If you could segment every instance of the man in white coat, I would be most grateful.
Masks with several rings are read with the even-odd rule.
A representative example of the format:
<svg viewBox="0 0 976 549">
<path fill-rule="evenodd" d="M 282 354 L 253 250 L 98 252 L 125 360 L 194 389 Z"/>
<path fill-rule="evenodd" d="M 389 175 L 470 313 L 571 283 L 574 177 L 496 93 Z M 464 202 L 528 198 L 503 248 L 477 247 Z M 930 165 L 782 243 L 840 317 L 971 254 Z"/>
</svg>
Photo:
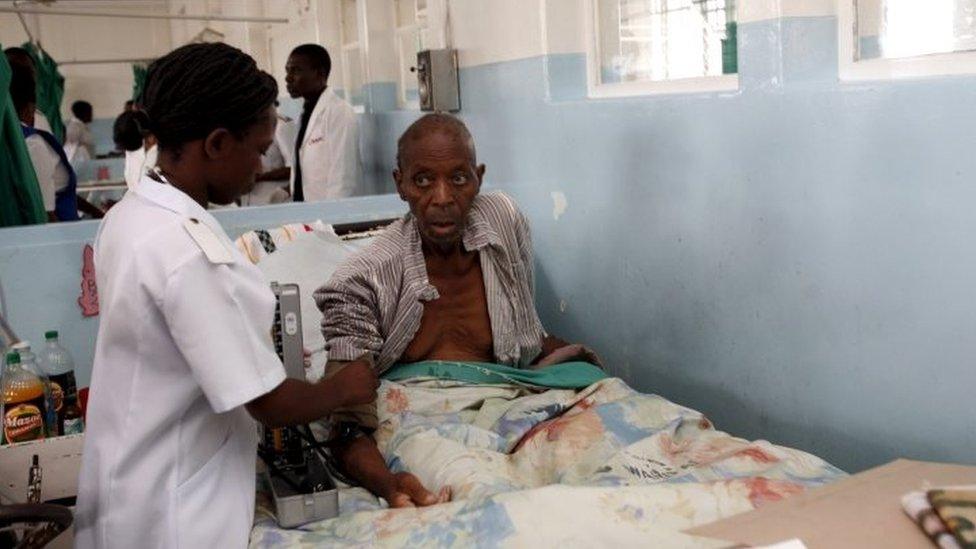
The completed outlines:
<svg viewBox="0 0 976 549">
<path fill-rule="evenodd" d="M 316 44 L 304 44 L 293 49 L 286 64 L 286 86 L 291 98 L 304 98 L 303 110 L 299 123 L 291 174 L 292 197 L 295 202 L 316 201 L 353 196 L 359 190 L 361 174 L 358 138 L 358 119 L 350 104 L 335 94 L 327 85 L 331 67 L 331 59 L 326 49 Z"/>
</svg>

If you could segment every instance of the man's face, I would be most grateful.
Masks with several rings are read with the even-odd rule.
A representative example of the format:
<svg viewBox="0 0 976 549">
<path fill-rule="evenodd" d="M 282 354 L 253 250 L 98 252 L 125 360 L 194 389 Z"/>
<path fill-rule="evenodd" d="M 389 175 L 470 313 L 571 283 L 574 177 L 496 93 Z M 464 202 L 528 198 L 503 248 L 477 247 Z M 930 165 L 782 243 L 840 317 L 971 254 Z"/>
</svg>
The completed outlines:
<svg viewBox="0 0 976 549">
<path fill-rule="evenodd" d="M 473 200 L 478 193 L 485 169 L 484 165 L 476 166 L 473 154 L 465 140 L 447 130 L 436 130 L 408 144 L 400 160 L 401 167 L 393 172 L 400 197 L 409 204 L 410 210 L 417 220 L 421 235 L 426 242 L 442 248 L 449 248 L 457 245 L 461 240 Z"/>
<path fill-rule="evenodd" d="M 321 70 L 315 67 L 306 56 L 293 54 L 289 58 L 286 64 L 286 87 L 289 94 L 292 98 L 304 97 L 319 92 L 325 88 L 326 84 L 326 79 Z"/>
<path fill-rule="evenodd" d="M 228 132 L 220 137 L 221 142 L 207 143 L 208 154 L 214 167 L 211 183 L 208 187 L 208 196 L 210 201 L 217 204 L 229 204 L 253 189 L 256 177 L 262 170 L 261 158 L 273 141 L 275 127 L 277 120 L 275 108 L 270 106 L 266 113 L 239 138 Z"/>
</svg>

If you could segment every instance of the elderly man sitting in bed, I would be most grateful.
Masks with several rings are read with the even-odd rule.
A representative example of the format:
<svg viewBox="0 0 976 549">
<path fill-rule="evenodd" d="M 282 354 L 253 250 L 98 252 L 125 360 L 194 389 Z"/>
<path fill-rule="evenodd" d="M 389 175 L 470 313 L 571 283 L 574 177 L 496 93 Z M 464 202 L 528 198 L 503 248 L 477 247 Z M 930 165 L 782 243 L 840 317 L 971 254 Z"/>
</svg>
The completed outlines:
<svg viewBox="0 0 976 549">
<path fill-rule="evenodd" d="M 501 193 L 479 194 L 485 167 L 477 164 L 473 138 L 461 120 L 446 114 L 428 114 L 411 125 L 398 141 L 397 168 L 393 173 L 399 195 L 409 204 L 410 213 L 390 226 L 371 246 L 349 260 L 314 297 L 323 313 L 323 330 L 329 353 L 326 377 L 355 361 L 369 361 L 382 373 L 395 364 L 435 360 L 497 363 L 520 368 L 536 368 L 574 360 L 598 363 L 596 356 L 581 344 L 570 344 L 544 332 L 533 303 L 533 262 L 528 223 L 511 198 Z M 346 473 L 394 507 L 431 505 L 451 498 L 446 486 L 437 496 L 426 489 L 412 473 L 391 473 L 369 432 L 376 427 L 375 406 L 334 416 L 338 439 L 333 448 Z"/>
</svg>

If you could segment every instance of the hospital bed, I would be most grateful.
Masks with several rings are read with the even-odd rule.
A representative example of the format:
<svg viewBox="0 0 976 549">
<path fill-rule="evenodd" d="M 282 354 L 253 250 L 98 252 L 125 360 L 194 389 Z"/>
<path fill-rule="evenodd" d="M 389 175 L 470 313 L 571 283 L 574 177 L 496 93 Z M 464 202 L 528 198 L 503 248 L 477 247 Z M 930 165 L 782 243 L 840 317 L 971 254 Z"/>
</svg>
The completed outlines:
<svg viewBox="0 0 976 549">
<path fill-rule="evenodd" d="M 511 383 L 470 383 L 421 376 L 394 381 L 385 380 L 379 390 L 377 443 L 392 470 L 414 472 L 430 489 L 450 485 L 454 491 L 453 502 L 426 508 L 391 510 L 362 488 L 339 484 L 338 495 L 339 517 L 288 528 L 279 526 L 266 484 L 260 481 L 251 547 L 482 546 L 609 546 L 720 547 L 727 544 L 685 535 L 684 530 L 737 514 L 838 479 L 845 474 L 814 455 L 762 441 L 746 441 L 717 430 L 704 415 L 656 395 L 639 393 L 620 379 L 607 378 L 581 390 L 543 389 Z M 273 281 L 300 285 L 302 332 L 308 349 L 323 349 L 319 313 L 311 295 L 347 257 L 368 244 L 379 222 L 338 229 L 319 223 L 294 225 L 243 234 L 237 245 Z M 327 358 L 325 351 L 314 354 L 310 377 L 320 376 Z"/>
</svg>

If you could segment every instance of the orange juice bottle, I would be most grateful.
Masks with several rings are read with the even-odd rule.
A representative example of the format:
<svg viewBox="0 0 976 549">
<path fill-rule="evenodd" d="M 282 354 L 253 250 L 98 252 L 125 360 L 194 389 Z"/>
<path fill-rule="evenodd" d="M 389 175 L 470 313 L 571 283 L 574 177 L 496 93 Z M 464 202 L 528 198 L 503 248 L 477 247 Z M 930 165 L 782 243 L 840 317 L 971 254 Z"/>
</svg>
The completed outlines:
<svg viewBox="0 0 976 549">
<path fill-rule="evenodd" d="M 2 377 L 3 421 L 2 444 L 10 444 L 45 438 L 46 397 L 44 384 L 38 376 L 23 367 L 18 353 L 12 352 L 7 355 Z"/>
</svg>

